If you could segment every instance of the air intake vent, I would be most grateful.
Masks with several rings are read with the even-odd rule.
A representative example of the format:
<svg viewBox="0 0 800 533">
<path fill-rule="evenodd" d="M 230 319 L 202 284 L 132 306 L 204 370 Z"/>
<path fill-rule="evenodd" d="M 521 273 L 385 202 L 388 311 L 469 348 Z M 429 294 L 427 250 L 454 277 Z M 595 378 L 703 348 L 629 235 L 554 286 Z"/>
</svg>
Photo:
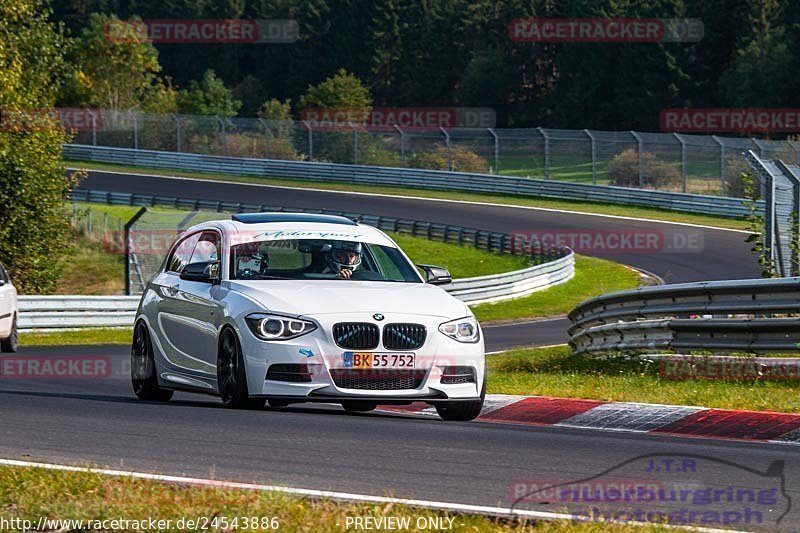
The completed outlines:
<svg viewBox="0 0 800 533">
<path fill-rule="evenodd" d="M 440 381 L 443 384 L 458 384 L 475 383 L 475 372 L 474 368 L 465 366 L 447 366 L 442 368 L 442 375 Z"/>
<path fill-rule="evenodd" d="M 290 382 L 311 382 L 312 380 L 308 365 L 304 364 L 271 364 L 266 375 L 266 380 Z"/>
<path fill-rule="evenodd" d="M 376 348 L 379 342 L 379 329 L 375 324 L 367 323 L 338 323 L 334 325 L 332 330 L 334 339 L 337 345 L 343 348 L 365 350 L 370 350 Z"/>
<path fill-rule="evenodd" d="M 416 389 L 421 385 L 426 373 L 425 369 L 405 370 L 396 369 L 372 370 L 330 369 L 331 375 L 337 387 L 348 389 L 375 390 L 401 390 Z"/>
<path fill-rule="evenodd" d="M 393 324 L 388 324 L 384 327 L 383 340 L 383 344 L 387 349 L 398 350 L 413 350 L 419 348 L 424 344 L 426 337 L 426 326 L 419 324 L 408 324 L 397 323 Z"/>
</svg>

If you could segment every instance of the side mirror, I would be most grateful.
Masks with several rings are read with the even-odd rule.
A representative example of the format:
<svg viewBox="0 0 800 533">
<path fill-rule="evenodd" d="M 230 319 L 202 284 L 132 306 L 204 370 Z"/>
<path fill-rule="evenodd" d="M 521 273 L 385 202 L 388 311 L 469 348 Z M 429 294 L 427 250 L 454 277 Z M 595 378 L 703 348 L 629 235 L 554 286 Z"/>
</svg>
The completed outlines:
<svg viewBox="0 0 800 533">
<path fill-rule="evenodd" d="M 0 279 L 0 287 L 4 286 L 6 283 L 6 281 L 2 279 Z"/>
<path fill-rule="evenodd" d="M 447 284 L 452 282 L 452 277 L 449 271 L 445 268 L 437 266 L 424 264 L 415 265 L 422 269 L 425 274 L 426 283 L 437 285 Z"/>
<path fill-rule="evenodd" d="M 215 284 L 219 283 L 219 269 L 220 265 L 219 261 L 212 261 L 208 262 L 200 262 L 188 264 L 180 274 L 181 280 L 202 282 Z"/>
</svg>

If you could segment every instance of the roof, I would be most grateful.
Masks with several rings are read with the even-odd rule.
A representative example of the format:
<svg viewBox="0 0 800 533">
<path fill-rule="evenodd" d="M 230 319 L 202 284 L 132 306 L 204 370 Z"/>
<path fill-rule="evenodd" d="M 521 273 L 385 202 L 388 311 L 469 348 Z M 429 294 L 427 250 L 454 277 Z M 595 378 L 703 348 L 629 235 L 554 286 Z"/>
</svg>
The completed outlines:
<svg viewBox="0 0 800 533">
<path fill-rule="evenodd" d="M 291 213 L 258 213 L 257 215 L 265 215 L 263 219 L 251 218 L 246 222 L 239 220 L 240 215 L 225 219 L 221 219 L 204 222 L 188 228 L 185 232 L 192 232 L 214 227 L 229 235 L 236 235 L 233 239 L 238 243 L 266 240 L 288 240 L 311 239 L 357 241 L 395 247 L 396 245 L 389 237 L 380 230 L 372 226 L 356 223 L 346 218 L 327 215 L 311 215 Z M 283 215 L 273 219 L 272 215 Z"/>
<path fill-rule="evenodd" d="M 275 212 L 265 212 L 263 213 L 243 213 L 231 215 L 231 219 L 235 221 L 247 224 L 254 224 L 280 222 L 286 223 L 297 222 L 310 222 L 317 223 L 338 224 L 354 226 L 358 224 L 351 219 L 341 216 L 321 214 L 297 213 Z"/>
</svg>

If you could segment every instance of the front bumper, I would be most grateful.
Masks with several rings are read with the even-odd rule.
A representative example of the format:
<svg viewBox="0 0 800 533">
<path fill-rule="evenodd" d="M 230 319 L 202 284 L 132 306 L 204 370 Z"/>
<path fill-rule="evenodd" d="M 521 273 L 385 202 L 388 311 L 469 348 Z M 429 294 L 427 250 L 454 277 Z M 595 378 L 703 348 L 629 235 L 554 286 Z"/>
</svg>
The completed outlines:
<svg viewBox="0 0 800 533">
<path fill-rule="evenodd" d="M 439 332 L 437 327 L 448 319 L 437 317 L 413 315 L 387 316 L 383 322 L 376 322 L 370 315 L 348 314 L 309 317 L 319 326 L 316 330 L 298 338 L 286 341 L 264 341 L 255 337 L 245 325 L 239 328 L 248 379 L 248 389 L 251 395 L 305 401 L 334 401 L 348 399 L 386 402 L 470 400 L 481 396 L 485 373 L 484 338 L 473 344 L 461 343 Z M 371 322 L 381 327 L 389 322 L 425 324 L 427 334 L 424 344 L 416 350 L 394 350 L 385 348 L 382 341 L 374 350 L 355 350 L 336 346 L 331 333 L 333 325 L 339 322 Z M 354 370 L 346 366 L 344 352 L 365 351 L 398 354 L 414 353 L 416 368 L 393 371 L 371 370 Z M 270 373 L 273 379 L 266 379 L 271 365 L 281 365 L 272 368 L 282 370 L 305 365 L 303 378 L 309 381 L 285 381 L 288 377 L 274 378 L 280 374 Z M 473 375 L 469 382 L 446 375 L 455 371 L 454 367 L 470 369 Z"/>
</svg>

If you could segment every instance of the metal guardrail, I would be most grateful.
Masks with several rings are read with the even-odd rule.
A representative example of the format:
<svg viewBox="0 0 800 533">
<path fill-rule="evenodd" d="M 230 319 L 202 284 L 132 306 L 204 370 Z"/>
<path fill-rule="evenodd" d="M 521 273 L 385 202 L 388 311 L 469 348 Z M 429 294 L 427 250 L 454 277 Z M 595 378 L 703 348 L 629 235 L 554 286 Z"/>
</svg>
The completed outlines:
<svg viewBox="0 0 800 533">
<path fill-rule="evenodd" d="M 723 352 L 747 352 L 758 353 L 799 351 L 800 316 L 800 278 L 717 281 L 647 287 L 607 294 L 583 302 L 568 314 L 572 324 L 569 330 L 571 345 L 575 353 L 582 354 L 613 351 L 640 350 L 711 350 Z"/>
<path fill-rule="evenodd" d="M 136 296 L 80 296 L 18 296 L 19 318 L 19 325 L 20 330 L 43 329 L 65 329 L 95 327 L 132 327 L 140 298 Z"/>
<path fill-rule="evenodd" d="M 161 169 L 174 169 L 210 173 L 309 180 L 409 187 L 436 190 L 452 190 L 610 203 L 652 207 L 687 212 L 697 212 L 726 217 L 740 218 L 749 214 L 745 199 L 598 185 L 484 174 L 359 165 L 228 157 L 181 153 L 68 144 L 63 147 L 64 156 L 73 159 Z"/>
</svg>

